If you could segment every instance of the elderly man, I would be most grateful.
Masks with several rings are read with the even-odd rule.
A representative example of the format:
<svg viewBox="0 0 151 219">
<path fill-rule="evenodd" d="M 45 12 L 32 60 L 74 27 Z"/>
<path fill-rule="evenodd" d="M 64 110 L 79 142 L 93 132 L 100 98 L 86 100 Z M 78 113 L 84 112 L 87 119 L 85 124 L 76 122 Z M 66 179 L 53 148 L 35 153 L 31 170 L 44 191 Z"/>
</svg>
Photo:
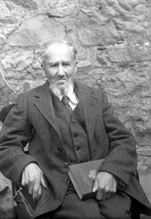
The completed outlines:
<svg viewBox="0 0 151 219">
<path fill-rule="evenodd" d="M 47 46 L 44 57 L 43 66 L 47 79 L 46 83 L 25 93 L 19 94 L 16 104 L 12 109 L 5 121 L 1 131 L 0 142 L 0 168 L 4 175 L 10 179 L 17 185 L 27 188 L 28 192 L 37 203 L 35 211 L 34 218 L 90 219 L 118 219 L 131 218 L 131 210 L 133 205 L 136 211 L 144 213 L 151 214 L 151 210 L 150 205 L 139 183 L 134 175 L 137 165 L 135 142 L 133 137 L 113 114 L 111 106 L 108 102 L 105 94 L 102 89 L 95 89 L 81 84 L 74 79 L 77 70 L 76 61 L 76 50 L 71 44 L 65 41 L 54 41 Z M 101 166 L 95 180 L 93 190 L 97 192 L 96 197 L 83 201 L 79 199 L 68 176 L 68 165 L 106 158 Z M 23 149 L 29 142 L 29 154 L 25 154 Z"/>
</svg>

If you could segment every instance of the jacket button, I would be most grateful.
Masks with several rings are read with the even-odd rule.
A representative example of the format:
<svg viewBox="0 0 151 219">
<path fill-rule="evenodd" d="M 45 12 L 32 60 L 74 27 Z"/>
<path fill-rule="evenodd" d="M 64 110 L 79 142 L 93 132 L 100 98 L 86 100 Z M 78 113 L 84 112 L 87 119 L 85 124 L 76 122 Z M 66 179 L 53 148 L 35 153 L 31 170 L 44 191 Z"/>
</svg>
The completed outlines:
<svg viewBox="0 0 151 219">
<path fill-rule="evenodd" d="M 62 179 L 65 181 L 69 180 L 68 179 L 68 177 L 66 176 Z"/>
</svg>

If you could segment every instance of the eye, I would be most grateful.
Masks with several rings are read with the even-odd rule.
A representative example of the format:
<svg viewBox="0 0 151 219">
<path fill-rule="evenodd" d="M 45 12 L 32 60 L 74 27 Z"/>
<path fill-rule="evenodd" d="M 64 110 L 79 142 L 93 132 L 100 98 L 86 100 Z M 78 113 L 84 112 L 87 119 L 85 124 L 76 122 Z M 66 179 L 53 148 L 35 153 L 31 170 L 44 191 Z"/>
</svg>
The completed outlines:
<svg viewBox="0 0 151 219">
<path fill-rule="evenodd" d="M 52 64 L 50 64 L 50 67 L 53 68 L 57 67 L 59 65 L 56 63 Z"/>
<path fill-rule="evenodd" d="M 65 67 L 71 66 L 70 65 L 70 63 L 69 62 L 65 62 L 61 64 Z"/>
</svg>

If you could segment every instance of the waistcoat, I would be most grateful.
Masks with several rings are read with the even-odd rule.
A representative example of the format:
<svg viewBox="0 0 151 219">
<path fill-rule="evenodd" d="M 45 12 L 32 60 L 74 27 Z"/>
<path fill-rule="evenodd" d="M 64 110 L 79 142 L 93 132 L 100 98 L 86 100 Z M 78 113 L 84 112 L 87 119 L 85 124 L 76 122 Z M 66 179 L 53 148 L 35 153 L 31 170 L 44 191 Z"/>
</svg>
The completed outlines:
<svg viewBox="0 0 151 219">
<path fill-rule="evenodd" d="M 90 157 L 90 153 L 89 149 L 87 136 L 83 111 L 82 105 L 79 99 L 79 103 L 73 111 L 69 111 L 65 106 L 59 99 L 59 98 L 52 94 L 52 100 L 57 121 L 60 131 L 64 147 L 64 149 L 67 155 L 70 164 L 71 164 L 89 161 Z"/>
</svg>

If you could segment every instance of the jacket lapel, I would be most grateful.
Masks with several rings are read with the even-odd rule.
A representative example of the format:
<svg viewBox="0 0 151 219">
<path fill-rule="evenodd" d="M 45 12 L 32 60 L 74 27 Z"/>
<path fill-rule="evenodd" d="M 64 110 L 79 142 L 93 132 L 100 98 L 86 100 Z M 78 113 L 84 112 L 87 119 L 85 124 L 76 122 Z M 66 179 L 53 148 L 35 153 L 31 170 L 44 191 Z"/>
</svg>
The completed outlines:
<svg viewBox="0 0 151 219">
<path fill-rule="evenodd" d="M 95 126 L 97 117 L 98 107 L 98 99 L 94 91 L 94 89 L 91 89 L 87 87 L 80 84 L 76 84 L 77 88 L 77 93 L 81 103 L 83 105 L 84 113 L 85 122 L 88 135 L 88 138 L 90 147 L 91 147 L 91 143 L 93 138 Z"/>
<path fill-rule="evenodd" d="M 81 84 L 75 82 L 75 84 L 78 96 L 83 107 L 84 112 L 84 116 L 85 120 L 86 128 L 88 135 L 88 139 L 90 147 L 91 147 L 91 143 L 93 138 L 96 120 L 97 119 L 98 105 L 98 99 L 94 91 L 94 89 L 91 89 Z M 59 128 L 57 122 L 56 117 L 53 106 L 49 86 L 48 80 L 45 84 L 40 87 L 39 91 L 35 94 L 34 103 L 49 122 L 54 128 L 60 137 L 61 139 L 61 136 Z"/>
<path fill-rule="evenodd" d="M 48 80 L 45 84 L 40 87 L 38 92 L 35 94 L 34 99 L 34 103 L 38 108 L 40 111 L 48 121 L 53 127 L 56 131 L 60 137 L 61 137 L 59 128 L 57 122 L 56 117 L 53 106 L 52 101 L 51 93 L 50 92 Z"/>
</svg>

